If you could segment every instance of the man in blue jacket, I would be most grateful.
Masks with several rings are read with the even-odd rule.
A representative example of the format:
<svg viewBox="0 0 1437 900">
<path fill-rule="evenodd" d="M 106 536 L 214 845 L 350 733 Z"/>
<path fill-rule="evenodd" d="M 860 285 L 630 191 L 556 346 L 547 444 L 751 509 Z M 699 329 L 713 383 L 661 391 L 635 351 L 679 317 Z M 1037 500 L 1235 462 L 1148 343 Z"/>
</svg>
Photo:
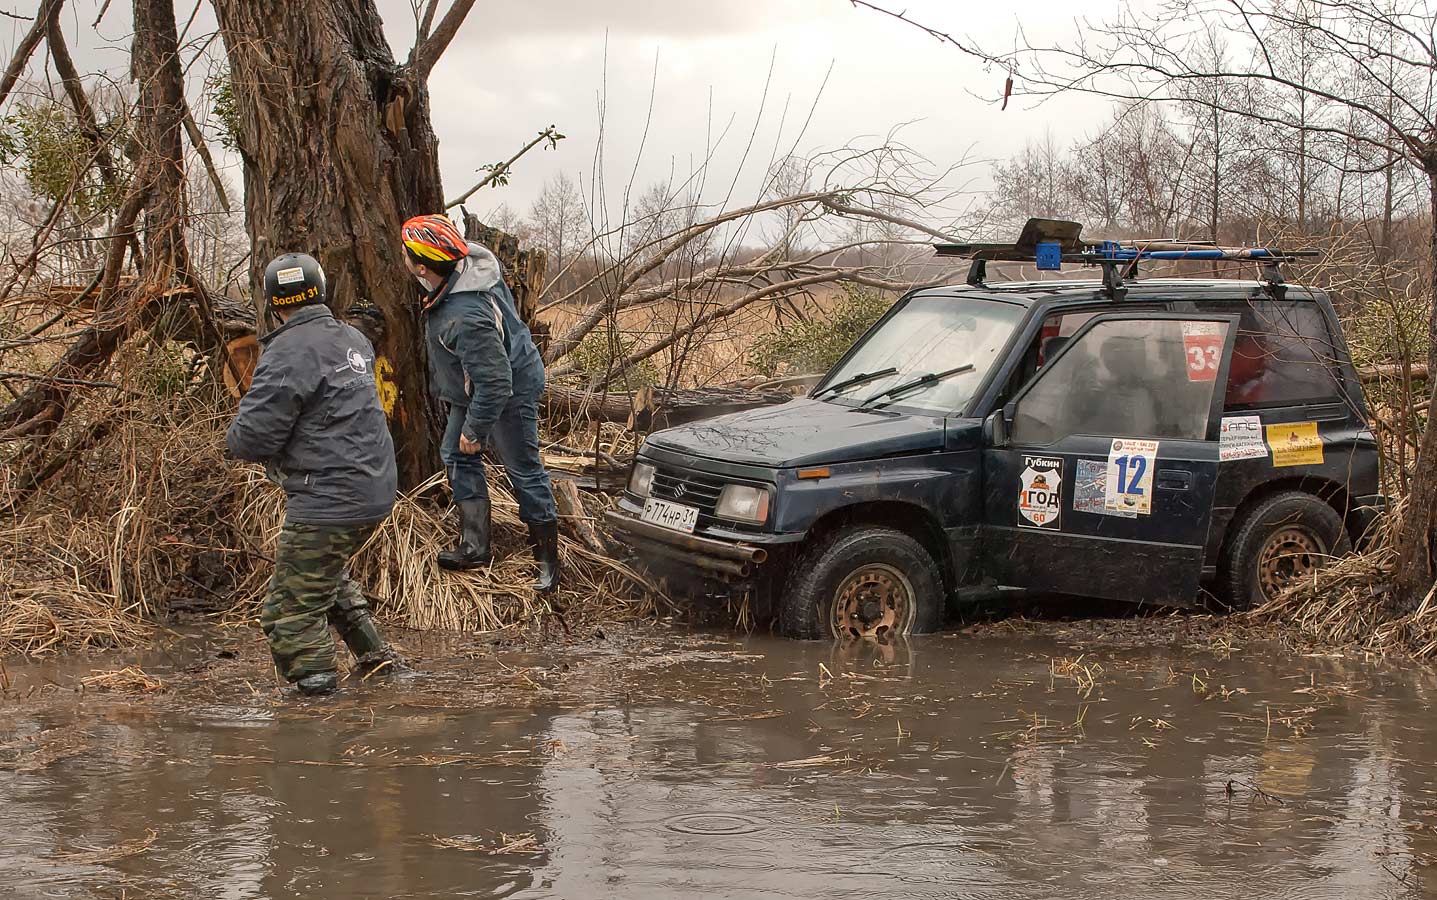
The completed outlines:
<svg viewBox="0 0 1437 900">
<path fill-rule="evenodd" d="M 362 592 L 346 573 L 351 559 L 390 513 L 396 499 L 397 474 L 392 441 L 377 393 L 372 346 L 359 331 L 335 319 L 327 305 L 325 275 L 316 260 L 304 254 L 283 254 L 268 265 L 265 277 L 266 304 L 283 323 L 261 339 L 263 351 L 225 441 L 231 457 L 265 464 L 270 477 L 282 486 L 287 498 L 285 522 L 276 547 L 275 568 L 260 621 L 280 674 L 306 694 L 326 694 L 337 687 L 335 646 L 328 627 L 333 623 L 365 673 L 399 661 L 383 642 Z"/>
<path fill-rule="evenodd" d="M 514 490 L 521 519 L 527 524 L 539 574 L 533 588 L 541 593 L 558 590 L 559 574 L 557 515 L 550 480 L 539 455 L 538 409 L 545 382 L 543 363 L 528 328 L 519 316 L 496 256 L 482 245 L 466 241 L 445 215 L 426 215 L 409 219 L 402 228 L 407 267 L 425 289 L 424 314 L 431 375 L 434 387 L 447 408 L 447 425 L 441 450 L 453 496 L 460 513 L 461 531 L 458 547 L 439 554 L 438 565 L 451 570 L 473 569 L 490 563 L 490 503 L 482 454 L 486 447 L 496 451 Z"/>
</svg>

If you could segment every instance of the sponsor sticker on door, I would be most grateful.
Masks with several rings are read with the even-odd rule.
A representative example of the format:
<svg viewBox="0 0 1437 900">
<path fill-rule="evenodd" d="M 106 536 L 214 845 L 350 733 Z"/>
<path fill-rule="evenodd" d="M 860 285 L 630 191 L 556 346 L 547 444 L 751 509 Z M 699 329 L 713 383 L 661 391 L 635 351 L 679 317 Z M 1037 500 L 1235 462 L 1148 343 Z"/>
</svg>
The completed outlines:
<svg viewBox="0 0 1437 900">
<path fill-rule="evenodd" d="M 1025 527 L 1059 529 L 1060 524 L 1062 472 L 1063 464 L 1061 459 L 1024 455 L 1024 469 L 1020 476 L 1019 511 L 1019 525 Z"/>
<path fill-rule="evenodd" d="M 1221 361 L 1225 331 L 1222 325 L 1216 322 L 1185 322 L 1181 323 L 1184 345 L 1187 361 L 1187 377 L 1190 382 L 1210 382 L 1216 379 Z"/>
<path fill-rule="evenodd" d="M 1220 439 L 1220 460 L 1225 461 L 1258 458 L 1264 458 L 1269 455 L 1267 445 L 1264 441 L 1264 432 L 1262 422 L 1258 416 L 1222 417 Z"/>
<path fill-rule="evenodd" d="M 1296 423 L 1273 424 L 1266 427 L 1267 442 L 1271 449 L 1274 468 L 1305 465 L 1320 465 L 1324 463 L 1324 449 L 1316 421 Z"/>
<path fill-rule="evenodd" d="M 1159 442 L 1152 440 L 1118 438 L 1113 440 L 1107 464 L 1104 505 L 1106 510 L 1114 512 L 1129 512 L 1141 515 L 1150 515 L 1153 475 Z"/>
<path fill-rule="evenodd" d="M 1072 509 L 1076 512 L 1125 518 L 1136 518 L 1137 512 L 1114 510 L 1108 510 L 1105 505 L 1107 474 L 1107 465 L 1105 460 L 1079 459 L 1076 465 Z"/>
</svg>

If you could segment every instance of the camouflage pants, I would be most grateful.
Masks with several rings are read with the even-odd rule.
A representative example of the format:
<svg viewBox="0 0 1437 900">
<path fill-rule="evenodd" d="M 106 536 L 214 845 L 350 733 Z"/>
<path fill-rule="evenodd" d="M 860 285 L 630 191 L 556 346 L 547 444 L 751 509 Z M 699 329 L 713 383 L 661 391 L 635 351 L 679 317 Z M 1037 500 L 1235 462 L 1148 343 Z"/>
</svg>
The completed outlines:
<svg viewBox="0 0 1437 900">
<path fill-rule="evenodd" d="M 285 524 L 276 547 L 275 568 L 260 619 L 279 673 L 291 683 L 312 674 L 336 671 L 335 645 L 328 626 L 333 622 L 357 657 L 380 649 L 382 645 L 368 613 L 368 604 L 358 586 L 348 576 L 347 568 L 353 556 L 375 531 L 376 525 L 344 527 Z"/>
</svg>

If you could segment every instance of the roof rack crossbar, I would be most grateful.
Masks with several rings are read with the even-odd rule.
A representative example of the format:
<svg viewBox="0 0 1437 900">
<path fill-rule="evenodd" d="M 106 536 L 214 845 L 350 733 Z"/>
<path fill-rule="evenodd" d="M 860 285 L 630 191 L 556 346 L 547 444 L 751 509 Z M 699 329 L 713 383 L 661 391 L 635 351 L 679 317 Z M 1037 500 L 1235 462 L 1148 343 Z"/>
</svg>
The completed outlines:
<svg viewBox="0 0 1437 900">
<path fill-rule="evenodd" d="M 1118 297 L 1122 292 L 1123 273 L 1118 270 L 1118 264 L 1126 263 L 1129 276 L 1136 274 L 1136 262 L 1143 260 L 1181 261 L 1225 261 L 1254 262 L 1261 266 L 1263 279 L 1273 294 L 1280 297 L 1285 282 L 1279 268 L 1281 263 L 1319 257 L 1319 251 L 1253 247 L 1223 247 L 1209 241 L 1184 241 L 1173 239 L 1134 241 L 1102 241 L 1094 245 L 1080 240 L 1081 224 L 1073 222 L 1035 218 L 1029 220 L 1017 241 L 1012 244 L 986 243 L 944 243 L 934 245 L 937 256 L 968 258 L 971 262 L 967 283 L 975 285 L 984 283 L 987 273 L 986 261 L 1034 262 L 1040 270 L 1057 270 L 1065 263 L 1104 267 L 1104 288 Z"/>
</svg>

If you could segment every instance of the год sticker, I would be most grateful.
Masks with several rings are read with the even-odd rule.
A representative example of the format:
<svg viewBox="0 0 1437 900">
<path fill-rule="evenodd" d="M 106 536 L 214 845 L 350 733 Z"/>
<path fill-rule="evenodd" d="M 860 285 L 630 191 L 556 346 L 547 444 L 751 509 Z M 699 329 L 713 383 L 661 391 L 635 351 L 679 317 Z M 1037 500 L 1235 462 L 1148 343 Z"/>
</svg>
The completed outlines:
<svg viewBox="0 0 1437 900">
<path fill-rule="evenodd" d="M 1151 501 L 1153 474 L 1159 441 L 1120 438 L 1113 440 L 1108 460 L 1105 490 L 1105 509 L 1120 512 L 1129 512 L 1146 515 L 1151 513 Z"/>
<path fill-rule="evenodd" d="M 1062 460 L 1057 458 L 1025 456 L 1023 458 L 1025 467 L 1020 477 L 1019 506 L 1019 526 L 1058 529 L 1060 519 L 1062 472 Z"/>
</svg>

